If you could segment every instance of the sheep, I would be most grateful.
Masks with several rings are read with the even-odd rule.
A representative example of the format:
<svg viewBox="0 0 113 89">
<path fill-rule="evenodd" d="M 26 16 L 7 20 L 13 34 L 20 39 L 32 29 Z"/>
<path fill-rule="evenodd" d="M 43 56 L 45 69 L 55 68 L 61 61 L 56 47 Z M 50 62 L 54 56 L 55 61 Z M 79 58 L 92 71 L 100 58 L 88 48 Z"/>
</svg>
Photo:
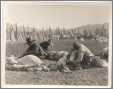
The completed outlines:
<svg viewBox="0 0 113 89">
<path fill-rule="evenodd" d="M 31 55 L 27 55 L 25 56 L 20 58 L 14 57 L 16 56 L 11 56 L 6 58 L 6 69 L 13 70 L 31 70 L 29 71 L 33 70 L 34 67 L 35 69 L 35 70 L 39 71 L 37 70 L 43 71 L 41 70 L 48 71 L 49 71 L 49 68 L 47 68 L 43 61 L 39 58 L 37 56 Z"/>
</svg>

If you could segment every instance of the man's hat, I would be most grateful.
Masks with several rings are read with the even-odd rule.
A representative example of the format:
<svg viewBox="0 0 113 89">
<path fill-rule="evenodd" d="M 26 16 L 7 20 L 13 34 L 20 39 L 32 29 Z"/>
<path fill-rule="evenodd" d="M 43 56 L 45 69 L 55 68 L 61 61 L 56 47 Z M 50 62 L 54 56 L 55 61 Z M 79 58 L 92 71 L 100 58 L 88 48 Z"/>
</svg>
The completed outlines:
<svg viewBox="0 0 113 89">
<path fill-rule="evenodd" d="M 74 48 L 80 49 L 79 48 L 81 47 L 80 43 L 76 40 L 75 42 L 74 40 L 73 47 Z"/>
</svg>

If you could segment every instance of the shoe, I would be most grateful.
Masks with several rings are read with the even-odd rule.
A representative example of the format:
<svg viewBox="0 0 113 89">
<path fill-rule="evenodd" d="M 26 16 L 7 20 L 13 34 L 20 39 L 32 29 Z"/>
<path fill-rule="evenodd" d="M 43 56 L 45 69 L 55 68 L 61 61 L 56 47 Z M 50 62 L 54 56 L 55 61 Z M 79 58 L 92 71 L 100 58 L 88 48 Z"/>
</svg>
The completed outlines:
<svg viewBox="0 0 113 89">
<path fill-rule="evenodd" d="M 66 67 L 61 71 L 64 72 L 73 72 L 67 67 Z"/>
</svg>

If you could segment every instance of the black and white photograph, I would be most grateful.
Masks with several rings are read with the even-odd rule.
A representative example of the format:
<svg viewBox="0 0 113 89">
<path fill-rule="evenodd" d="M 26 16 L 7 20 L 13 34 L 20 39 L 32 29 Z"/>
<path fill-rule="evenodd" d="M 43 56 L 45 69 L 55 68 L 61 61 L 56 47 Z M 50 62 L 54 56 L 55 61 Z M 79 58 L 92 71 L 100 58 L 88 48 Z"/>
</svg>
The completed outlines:
<svg viewBox="0 0 113 89">
<path fill-rule="evenodd" d="M 112 1 L 1 1 L 1 86 L 4 88 L 63 88 L 110 88 L 112 83 L 112 24 Z"/>
</svg>

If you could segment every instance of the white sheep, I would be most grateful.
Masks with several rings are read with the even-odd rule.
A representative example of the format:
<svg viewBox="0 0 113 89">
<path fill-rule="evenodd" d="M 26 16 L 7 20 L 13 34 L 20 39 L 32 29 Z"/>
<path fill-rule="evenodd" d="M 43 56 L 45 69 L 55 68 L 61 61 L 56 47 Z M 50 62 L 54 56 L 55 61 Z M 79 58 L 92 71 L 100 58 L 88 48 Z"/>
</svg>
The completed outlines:
<svg viewBox="0 0 113 89">
<path fill-rule="evenodd" d="M 25 70 L 30 69 L 31 71 L 34 66 L 35 68 L 35 70 L 38 70 L 43 71 L 41 70 L 47 71 L 45 70 L 49 71 L 49 69 L 47 68 L 42 60 L 36 56 L 32 55 L 27 55 L 21 58 L 18 58 L 12 55 L 12 56 L 6 58 L 6 68 L 10 70 Z"/>
</svg>

